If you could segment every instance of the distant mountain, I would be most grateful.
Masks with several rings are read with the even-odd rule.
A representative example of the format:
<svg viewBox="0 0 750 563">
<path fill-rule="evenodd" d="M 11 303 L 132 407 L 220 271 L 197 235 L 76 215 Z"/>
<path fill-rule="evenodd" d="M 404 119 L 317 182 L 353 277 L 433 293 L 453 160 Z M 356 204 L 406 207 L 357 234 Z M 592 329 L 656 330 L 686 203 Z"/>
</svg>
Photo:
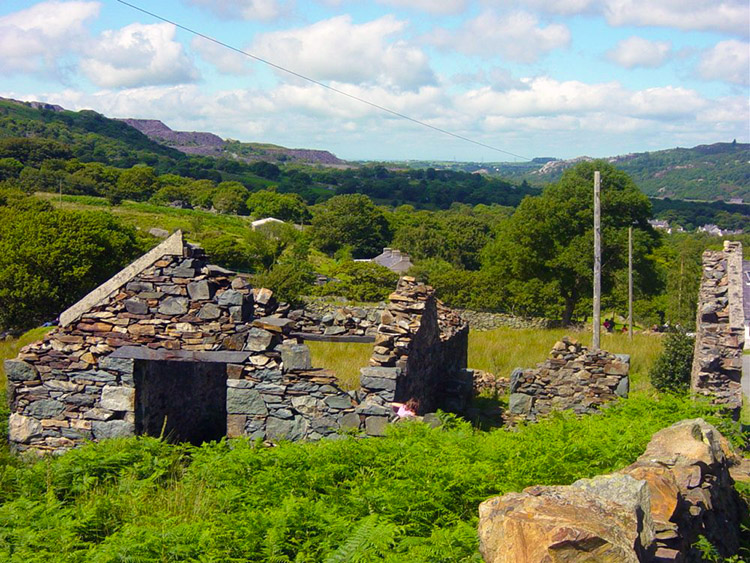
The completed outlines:
<svg viewBox="0 0 750 563">
<path fill-rule="evenodd" d="M 339 159 L 328 151 L 309 149 L 291 149 L 271 144 L 249 143 L 224 139 L 210 132 L 192 132 L 174 131 L 162 122 L 158 120 L 129 118 L 121 120 L 146 135 L 153 140 L 187 154 L 195 155 L 232 158 L 250 162 L 262 160 L 279 163 L 288 162 L 329 165 L 344 165 L 345 161 Z"/>
</svg>

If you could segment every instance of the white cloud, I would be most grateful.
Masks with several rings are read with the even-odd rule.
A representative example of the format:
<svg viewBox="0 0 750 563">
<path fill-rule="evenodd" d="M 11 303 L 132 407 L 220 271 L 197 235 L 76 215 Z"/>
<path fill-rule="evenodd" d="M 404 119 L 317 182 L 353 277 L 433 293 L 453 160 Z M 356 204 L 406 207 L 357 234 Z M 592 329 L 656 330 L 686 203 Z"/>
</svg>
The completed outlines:
<svg viewBox="0 0 750 563">
<path fill-rule="evenodd" d="M 656 68 L 662 65 L 669 58 L 671 51 L 671 42 L 663 41 L 651 41 L 641 37 L 633 36 L 632 37 L 619 41 L 615 47 L 607 52 L 607 57 L 612 61 L 627 69 L 638 67 Z"/>
<path fill-rule="evenodd" d="M 0 18 L 0 70 L 7 72 L 21 71 L 32 72 L 43 70 L 53 70 L 59 58 L 72 51 L 80 50 L 87 34 L 84 23 L 98 16 L 100 9 L 100 3 L 79 1 L 73 2 L 49 1 L 39 3 L 27 9 L 9 14 Z"/>
<path fill-rule="evenodd" d="M 249 58 L 214 42 L 201 37 L 195 37 L 191 42 L 191 47 L 205 60 L 214 65 L 220 73 L 236 75 L 250 74 L 253 72 L 251 67 Z"/>
<path fill-rule="evenodd" d="M 164 84 L 173 84 L 192 81 L 198 78 L 197 71 L 185 53 L 181 44 L 174 40 L 175 26 L 166 23 L 147 25 L 135 23 L 118 30 L 110 30 L 103 32 L 91 49 L 92 56 L 81 60 L 80 67 L 90 80 L 99 86 L 111 88 Z"/>
<path fill-rule="evenodd" d="M 466 23 L 454 33 L 445 29 L 436 30 L 431 37 L 431 41 L 442 48 L 456 50 L 465 54 L 492 57 L 498 54 L 509 60 L 524 63 L 532 63 L 551 50 L 568 46 L 570 42 L 570 32 L 566 26 L 561 24 L 551 24 L 545 27 L 540 26 L 538 18 L 530 13 L 520 11 L 501 15 L 488 11 Z"/>
<path fill-rule="evenodd" d="M 285 3 L 274 0 L 182 0 L 187 4 L 197 6 L 211 11 L 218 16 L 227 19 L 238 19 L 264 21 L 276 19 L 285 13 L 286 9 Z"/>
<path fill-rule="evenodd" d="M 403 8 L 408 8 L 418 10 L 437 15 L 443 15 L 456 14 L 461 12 L 467 8 L 469 0 L 378 0 L 379 3 L 386 5 Z"/>
<path fill-rule="evenodd" d="M 274 32 L 258 36 L 250 49 L 252 53 L 276 64 L 317 80 L 330 80 L 348 83 L 376 84 L 389 87 L 413 89 L 436 81 L 425 52 L 403 40 L 392 40 L 391 37 L 404 31 L 408 23 L 389 15 L 363 24 L 353 24 L 350 16 L 342 16 L 318 22 L 308 27 Z"/>
<path fill-rule="evenodd" d="M 728 40 L 719 43 L 704 53 L 698 66 L 699 75 L 706 80 L 718 80 L 741 85 L 748 85 L 750 81 L 750 43 L 734 40 Z"/>
</svg>

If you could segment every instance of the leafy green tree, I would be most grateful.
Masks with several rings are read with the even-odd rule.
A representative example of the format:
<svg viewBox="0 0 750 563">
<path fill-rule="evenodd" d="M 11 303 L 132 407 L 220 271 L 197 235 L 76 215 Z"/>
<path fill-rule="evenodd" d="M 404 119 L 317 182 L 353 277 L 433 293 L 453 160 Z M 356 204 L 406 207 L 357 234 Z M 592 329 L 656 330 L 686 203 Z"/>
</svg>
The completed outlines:
<svg viewBox="0 0 750 563">
<path fill-rule="evenodd" d="M 510 219 L 499 226 L 497 238 L 483 252 L 483 268 L 493 273 L 499 284 L 515 283 L 519 299 L 528 297 L 527 288 L 537 288 L 536 292 L 547 296 L 556 295 L 557 306 L 548 306 L 547 315 L 559 315 L 565 324 L 570 323 L 580 301 L 591 294 L 593 273 L 593 179 L 595 170 L 600 170 L 602 181 L 602 290 L 605 295 L 613 289 L 618 271 L 627 266 L 627 228 L 634 225 L 635 269 L 641 274 L 638 280 L 643 291 L 656 291 L 659 287 L 649 287 L 643 282 L 656 280 L 654 264 L 650 256 L 659 239 L 647 222 L 651 214 L 650 202 L 626 174 L 605 161 L 581 162 L 566 171 L 558 183 L 548 186 L 541 196 L 525 198 Z"/>
<path fill-rule="evenodd" d="M 8 206 L 0 207 L 0 326 L 12 329 L 25 329 L 53 319 L 67 307 L 118 271 L 140 252 L 134 229 L 121 225 L 112 215 L 101 213 L 84 213 L 54 210 L 47 204 L 33 198 L 17 199 Z"/>
<path fill-rule="evenodd" d="M 241 214 L 243 215 L 247 213 L 246 201 L 248 192 L 244 185 L 235 181 L 227 181 L 219 184 L 213 194 L 212 199 L 213 207 L 221 213 L 228 214 Z"/>
<path fill-rule="evenodd" d="M 191 194 L 190 203 L 195 207 L 207 209 L 211 208 L 213 204 L 213 196 L 216 191 L 216 185 L 212 180 L 206 179 L 201 179 L 193 182 L 188 186 Z"/>
<path fill-rule="evenodd" d="M 142 201 L 149 198 L 157 188 L 157 177 L 153 168 L 149 166 L 137 165 L 127 170 L 123 170 L 120 174 L 117 180 L 114 191 L 111 195 L 115 200 L 131 199 L 137 201 Z"/>
<path fill-rule="evenodd" d="M 315 275 L 311 265 L 307 262 L 292 260 L 283 262 L 278 262 L 269 270 L 261 274 L 256 275 L 253 280 L 256 287 L 263 287 L 273 290 L 277 299 L 290 303 L 299 303 L 301 296 L 309 293 L 315 280 Z"/>
<path fill-rule="evenodd" d="M 398 275 L 384 267 L 372 262 L 357 262 L 349 260 L 340 264 L 331 272 L 337 281 L 328 282 L 315 293 L 322 295 L 335 295 L 358 301 L 376 301 L 385 300 L 395 288 L 398 281 Z"/>
<path fill-rule="evenodd" d="M 660 391 L 669 391 L 682 392 L 687 391 L 690 381 L 694 349 L 694 338 L 689 336 L 683 331 L 676 330 L 667 334 L 664 340 L 663 350 L 654 363 L 649 374 L 652 385 Z"/>
<path fill-rule="evenodd" d="M 314 246 L 325 252 L 332 253 L 344 245 L 350 245 L 355 259 L 375 256 L 387 245 L 391 237 L 390 227 L 382 210 L 376 207 L 367 196 L 360 194 L 348 194 L 333 197 L 315 209 L 312 221 L 312 237 Z"/>
<path fill-rule="evenodd" d="M 310 217 L 310 213 L 302 198 L 297 194 L 284 194 L 273 191 L 266 190 L 263 190 L 250 194 L 246 203 L 250 215 L 257 219 L 272 217 L 285 221 L 300 223 L 306 222 Z"/>
<path fill-rule="evenodd" d="M 0 180 L 3 180 L 11 178 L 18 178 L 24 166 L 21 162 L 14 158 L 4 157 L 6 158 L 0 158 Z"/>
</svg>

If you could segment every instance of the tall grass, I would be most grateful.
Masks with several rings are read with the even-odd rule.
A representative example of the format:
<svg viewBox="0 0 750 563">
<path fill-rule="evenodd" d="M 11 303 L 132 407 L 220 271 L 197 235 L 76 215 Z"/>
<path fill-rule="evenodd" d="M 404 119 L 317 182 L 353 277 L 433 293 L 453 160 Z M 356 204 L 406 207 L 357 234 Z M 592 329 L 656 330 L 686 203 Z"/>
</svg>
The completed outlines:
<svg viewBox="0 0 750 563">
<path fill-rule="evenodd" d="M 554 344 L 564 336 L 568 336 L 590 346 L 592 337 L 590 331 L 576 331 L 568 329 L 523 329 L 499 328 L 491 331 L 479 332 L 474 331 L 470 332 L 468 360 L 469 367 L 488 371 L 498 376 L 508 377 L 515 367 L 532 367 L 547 358 Z M 612 353 L 630 354 L 631 360 L 631 390 L 636 391 L 652 391 L 648 376 L 649 370 L 662 348 L 660 335 L 637 333 L 631 342 L 627 334 L 613 333 L 604 333 L 601 337 L 601 348 Z"/>
<path fill-rule="evenodd" d="M 365 343 L 346 343 L 308 341 L 306 343 L 310 349 L 313 366 L 327 369 L 334 372 L 342 388 L 346 390 L 359 389 L 359 369 L 369 365 L 369 359 L 373 351 L 373 344 Z"/>
</svg>

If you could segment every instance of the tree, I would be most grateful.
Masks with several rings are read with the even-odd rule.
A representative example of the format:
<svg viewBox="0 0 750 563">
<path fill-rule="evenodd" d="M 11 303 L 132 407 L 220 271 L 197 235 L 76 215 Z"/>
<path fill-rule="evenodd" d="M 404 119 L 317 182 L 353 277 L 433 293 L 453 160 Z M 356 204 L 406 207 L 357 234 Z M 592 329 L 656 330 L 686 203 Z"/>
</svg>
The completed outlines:
<svg viewBox="0 0 750 563">
<path fill-rule="evenodd" d="M 257 219 L 272 217 L 285 221 L 289 221 L 297 223 L 302 223 L 310 219 L 310 212 L 301 197 L 297 194 L 283 194 L 272 191 L 262 190 L 249 195 L 246 204 L 250 215 Z"/>
<path fill-rule="evenodd" d="M 157 187 L 157 177 L 153 168 L 149 166 L 137 165 L 129 169 L 123 170 L 120 174 L 116 184 L 115 188 L 111 194 L 111 199 L 122 201 L 124 199 L 129 199 L 137 201 L 142 201 L 149 198 L 153 193 Z"/>
<path fill-rule="evenodd" d="M 556 304 L 549 303 L 547 315 L 560 315 L 565 325 L 571 322 L 579 302 L 592 293 L 593 263 L 593 178 L 595 169 L 600 171 L 602 180 L 602 294 L 612 291 L 619 271 L 627 266 L 627 228 L 634 225 L 635 268 L 640 274 L 637 279 L 642 291 L 657 291 L 658 287 L 649 287 L 647 282 L 658 279 L 650 255 L 659 238 L 647 222 L 651 214 L 650 202 L 626 174 L 605 161 L 581 162 L 566 171 L 558 183 L 548 186 L 541 196 L 525 198 L 509 220 L 499 225 L 497 239 L 485 248 L 483 255 L 483 268 L 494 273 L 500 284 L 515 282 L 518 292 L 532 286 L 540 296 L 556 295 Z"/>
<path fill-rule="evenodd" d="M 0 207 L 0 326 L 7 329 L 25 329 L 53 319 L 69 306 L 121 269 L 140 252 L 134 229 L 122 225 L 112 215 L 103 213 L 87 213 L 53 210 L 49 205 L 32 198 L 8 200 L 9 206 Z"/>
<path fill-rule="evenodd" d="M 375 256 L 387 245 L 391 237 L 390 227 L 383 212 L 366 196 L 361 194 L 336 195 L 315 209 L 312 221 L 312 236 L 314 245 L 325 252 L 332 253 L 343 246 L 350 245 L 355 259 Z"/>
<path fill-rule="evenodd" d="M 670 333 L 665 337 L 663 351 L 657 358 L 649 374 L 652 385 L 660 391 L 684 392 L 688 389 L 690 382 L 695 340 L 682 331 L 675 331 Z"/>
<path fill-rule="evenodd" d="M 248 192 L 244 185 L 235 181 L 227 181 L 219 184 L 213 194 L 212 199 L 214 208 L 221 213 L 228 214 L 246 214 L 247 210 L 245 202 L 247 198 Z"/>
</svg>

